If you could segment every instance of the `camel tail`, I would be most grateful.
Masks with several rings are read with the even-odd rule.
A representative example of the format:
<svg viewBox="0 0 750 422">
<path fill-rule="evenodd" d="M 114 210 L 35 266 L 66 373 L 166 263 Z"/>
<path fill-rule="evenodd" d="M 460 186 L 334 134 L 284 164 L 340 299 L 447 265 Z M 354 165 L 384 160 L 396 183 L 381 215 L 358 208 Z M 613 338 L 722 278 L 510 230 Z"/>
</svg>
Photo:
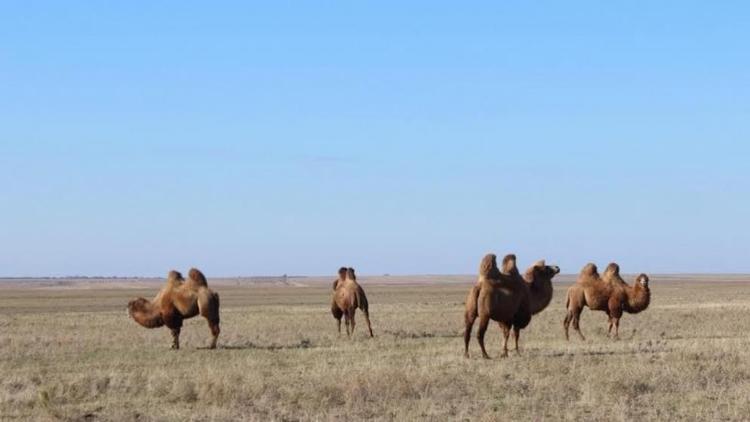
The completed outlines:
<svg viewBox="0 0 750 422">
<path fill-rule="evenodd" d="M 207 315 L 207 319 L 211 322 L 215 324 L 219 324 L 220 320 L 219 308 L 220 306 L 219 294 L 215 292 L 211 292 L 209 298 L 209 304 L 208 308 L 209 312 L 209 315 Z"/>
<path fill-rule="evenodd" d="M 369 304 L 366 296 L 363 290 L 359 285 L 357 288 L 357 301 L 359 309 L 360 309 L 365 313 L 369 314 Z"/>
<path fill-rule="evenodd" d="M 374 337 L 369 316 L 369 304 L 366 296 L 361 286 L 357 286 L 357 298 L 358 306 L 363 312 L 370 336 L 370 337 Z"/>
<path fill-rule="evenodd" d="M 480 291 L 479 286 L 473 286 L 472 290 L 470 291 L 466 301 L 466 306 L 465 319 L 468 323 L 468 321 L 474 321 L 478 315 L 478 298 Z"/>
</svg>

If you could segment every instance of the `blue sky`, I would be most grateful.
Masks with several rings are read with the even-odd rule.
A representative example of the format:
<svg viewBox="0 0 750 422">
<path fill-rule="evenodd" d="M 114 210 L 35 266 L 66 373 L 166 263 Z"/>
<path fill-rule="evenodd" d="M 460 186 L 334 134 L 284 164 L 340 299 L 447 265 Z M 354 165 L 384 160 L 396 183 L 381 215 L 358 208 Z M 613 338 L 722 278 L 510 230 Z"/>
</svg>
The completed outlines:
<svg viewBox="0 0 750 422">
<path fill-rule="evenodd" d="M 516 252 L 522 266 L 542 257 L 574 274 L 587 262 L 619 262 L 625 272 L 750 272 L 750 48 L 750 6 L 743 2 L 477 2 L 271 2 L 267 4 L 167 2 L 22 2 L 3 2 L 0 11 L 0 275 L 162 275 L 171 268 L 201 267 L 208 275 L 333 274 L 340 265 L 353 265 L 363 274 L 474 273 L 484 252 Z"/>
</svg>

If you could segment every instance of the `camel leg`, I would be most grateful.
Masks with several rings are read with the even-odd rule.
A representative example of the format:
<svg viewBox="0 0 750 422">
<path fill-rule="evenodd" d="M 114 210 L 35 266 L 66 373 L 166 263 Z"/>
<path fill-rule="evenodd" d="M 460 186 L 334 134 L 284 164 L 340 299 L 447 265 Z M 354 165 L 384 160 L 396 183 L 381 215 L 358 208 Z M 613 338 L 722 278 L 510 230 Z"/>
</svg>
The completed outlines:
<svg viewBox="0 0 750 422">
<path fill-rule="evenodd" d="M 176 350 L 179 349 L 179 337 L 181 329 L 180 327 L 175 327 L 177 328 L 172 328 L 170 329 L 173 340 L 173 342 L 171 348 Z"/>
<path fill-rule="evenodd" d="M 198 294 L 197 304 L 199 309 L 199 314 L 207 320 L 212 337 L 209 347 L 211 349 L 215 349 L 220 331 L 219 299 L 219 295 L 206 289 L 202 289 Z"/>
<path fill-rule="evenodd" d="M 341 332 L 341 319 L 343 315 L 343 313 L 341 309 L 336 305 L 335 301 L 333 301 L 331 307 L 331 311 L 333 316 L 337 321 L 337 325 L 338 333 L 340 336 Z"/>
<path fill-rule="evenodd" d="M 352 335 L 354 334 L 355 322 L 355 310 L 353 310 L 352 309 L 350 318 L 351 328 Z"/>
<path fill-rule="evenodd" d="M 614 325 L 614 319 L 613 317 L 609 317 L 608 322 L 608 331 L 607 335 L 609 338 L 613 338 L 612 333 Z"/>
<path fill-rule="evenodd" d="M 619 337 L 619 320 L 622 315 L 622 310 L 619 306 L 610 311 L 610 331 L 614 326 L 614 334 L 613 339 L 618 341 Z"/>
<path fill-rule="evenodd" d="M 620 340 L 620 316 L 616 316 L 614 315 L 609 318 L 609 330 L 607 333 L 608 336 L 612 338 L 612 340 Z"/>
<path fill-rule="evenodd" d="M 478 341 L 484 358 L 486 359 L 490 359 L 489 355 L 486 352 L 484 341 L 484 337 L 488 326 L 489 320 L 489 316 L 481 316 L 480 318 L 477 336 Z"/>
<path fill-rule="evenodd" d="M 565 332 L 566 340 L 569 340 L 569 327 L 572 322 L 574 330 L 576 330 L 582 340 L 585 340 L 580 330 L 579 324 L 580 316 L 583 310 L 583 307 L 576 303 L 577 304 L 570 303 L 567 310 L 567 314 L 563 323 Z"/>
<path fill-rule="evenodd" d="M 200 310 L 201 315 L 207 320 L 208 324 L 212 337 L 211 342 L 209 346 L 210 349 L 215 349 L 217 344 L 218 337 L 220 333 L 220 322 L 218 312 L 218 310 L 211 312 L 211 308 L 206 306 L 202 306 Z"/>
<path fill-rule="evenodd" d="M 515 348 L 516 353 L 520 356 L 519 343 L 519 341 L 520 329 L 516 327 L 513 327 L 513 334 L 514 338 Z"/>
<path fill-rule="evenodd" d="M 501 357 L 508 357 L 508 342 L 510 334 L 510 328 L 502 323 L 498 325 L 500 325 L 503 331 L 504 342 L 503 345 L 503 353 Z"/>
<path fill-rule="evenodd" d="M 344 316 L 346 329 L 347 337 L 349 337 L 351 336 L 350 331 L 350 318 L 348 313 L 345 313 Z"/>
<path fill-rule="evenodd" d="M 578 334 L 581 339 L 581 340 L 585 341 L 586 340 L 580 329 L 580 324 L 579 326 L 580 318 L 580 311 L 577 312 L 573 314 L 572 323 L 574 329 Z"/>
<path fill-rule="evenodd" d="M 220 328 L 219 323 L 209 321 L 209 326 L 212 336 L 212 340 L 209 347 L 211 349 L 216 349 L 218 337 L 220 333 Z"/>
<path fill-rule="evenodd" d="M 363 311 L 363 312 L 367 325 L 371 338 L 375 337 L 374 336 L 372 330 L 370 321 L 369 316 L 369 312 L 365 311 Z"/>
<path fill-rule="evenodd" d="M 613 322 L 615 330 L 614 331 L 614 337 L 612 337 L 616 340 L 619 340 L 619 322 L 620 318 L 618 317 L 614 318 L 613 317 Z"/>
<path fill-rule="evenodd" d="M 469 359 L 469 345 L 470 341 L 471 333 L 476 317 L 472 315 L 470 316 L 466 315 L 465 318 L 465 329 L 464 333 L 465 351 L 465 357 Z"/>
</svg>

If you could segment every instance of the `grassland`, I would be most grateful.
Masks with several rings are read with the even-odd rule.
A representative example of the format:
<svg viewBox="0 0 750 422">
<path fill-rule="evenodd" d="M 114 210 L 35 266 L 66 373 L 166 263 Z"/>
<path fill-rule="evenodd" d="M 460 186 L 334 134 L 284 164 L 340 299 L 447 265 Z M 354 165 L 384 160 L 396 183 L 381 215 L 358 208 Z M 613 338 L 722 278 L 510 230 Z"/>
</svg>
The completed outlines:
<svg viewBox="0 0 750 422">
<path fill-rule="evenodd" d="M 146 330 L 127 318 L 124 304 L 133 296 L 153 297 L 159 282 L 44 283 L 0 282 L 0 420 L 328 420 L 332 419 L 545 420 L 749 420 L 750 411 L 750 279 L 744 277 L 653 277 L 651 282 L 653 298 L 651 307 L 640 315 L 623 317 L 619 342 L 606 338 L 606 315 L 585 311 L 581 323 L 588 340 L 565 342 L 561 326 L 566 283 L 557 284 L 553 302 L 522 334 L 522 356 L 481 360 L 475 339 L 471 342 L 472 358 L 462 357 L 462 302 L 472 278 L 362 279 L 370 300 L 376 339 L 368 339 L 361 324 L 354 338 L 339 337 L 329 312 L 330 286 L 325 280 L 301 279 L 283 286 L 227 280 L 213 284 L 222 297 L 222 331 L 219 350 L 202 350 L 210 338 L 204 319 L 189 319 L 183 331 L 181 351 L 169 351 L 170 337 L 166 329 Z M 494 325 L 487 336 L 490 355 L 499 356 L 500 330 Z"/>
</svg>

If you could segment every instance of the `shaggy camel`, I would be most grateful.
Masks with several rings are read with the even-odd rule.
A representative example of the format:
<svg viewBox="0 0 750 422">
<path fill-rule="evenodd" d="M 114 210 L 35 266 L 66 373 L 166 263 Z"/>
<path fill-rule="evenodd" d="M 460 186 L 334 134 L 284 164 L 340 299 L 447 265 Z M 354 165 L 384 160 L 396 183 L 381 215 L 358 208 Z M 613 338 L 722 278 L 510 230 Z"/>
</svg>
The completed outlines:
<svg viewBox="0 0 750 422">
<path fill-rule="evenodd" d="M 339 279 L 334 284 L 334 289 L 331 307 L 332 314 L 337 321 L 339 335 L 341 332 L 341 321 L 342 315 L 345 319 L 347 337 L 353 334 L 355 326 L 355 313 L 357 308 L 361 309 L 364 315 L 368 328 L 371 337 L 374 337 L 369 317 L 369 307 L 366 295 L 362 288 L 356 281 L 354 269 L 342 267 L 339 271 Z"/>
<path fill-rule="evenodd" d="M 141 297 L 129 302 L 127 307 L 129 316 L 141 325 L 147 328 L 155 328 L 165 325 L 170 329 L 173 338 L 172 349 L 179 349 L 179 336 L 183 321 L 199 314 L 207 319 L 212 336 L 210 347 L 212 349 L 216 348 L 217 339 L 220 332 L 219 303 L 219 295 L 208 288 L 205 276 L 198 270 L 194 268 L 189 271 L 187 282 L 178 271 L 169 271 L 166 284 L 151 302 Z"/>
<path fill-rule="evenodd" d="M 620 276 L 620 267 L 615 263 L 610 263 L 601 277 L 595 264 L 589 263 L 582 269 L 577 281 L 568 289 L 566 303 L 567 313 L 563 323 L 566 339 L 569 339 L 569 327 L 571 323 L 581 339 L 585 340 L 579 325 L 580 315 L 584 307 L 594 310 L 607 312 L 609 322 L 608 335 L 611 335 L 614 327 L 614 339 L 619 338 L 619 320 L 624 312 L 636 314 L 644 310 L 649 306 L 650 300 L 649 277 L 643 273 L 637 276 L 633 286 L 627 284 Z"/>
<path fill-rule="evenodd" d="M 553 291 L 551 280 L 561 270 L 556 266 L 547 266 L 543 260 L 537 262 L 528 269 L 523 278 L 519 273 L 516 266 L 516 257 L 512 254 L 506 255 L 503 260 L 503 271 L 498 270 L 495 254 L 487 254 L 481 262 L 478 282 L 469 293 L 466 300 L 465 325 L 464 339 L 465 343 L 465 357 L 469 356 L 468 350 L 473 324 L 478 316 L 480 320 L 477 337 L 484 358 L 488 358 L 484 344 L 484 336 L 490 319 L 497 321 L 502 329 L 504 336 L 503 357 L 508 355 L 507 344 L 511 329 L 514 335 L 515 349 L 518 353 L 518 343 L 520 330 L 528 326 L 532 316 L 545 308 L 551 300 Z"/>
</svg>

